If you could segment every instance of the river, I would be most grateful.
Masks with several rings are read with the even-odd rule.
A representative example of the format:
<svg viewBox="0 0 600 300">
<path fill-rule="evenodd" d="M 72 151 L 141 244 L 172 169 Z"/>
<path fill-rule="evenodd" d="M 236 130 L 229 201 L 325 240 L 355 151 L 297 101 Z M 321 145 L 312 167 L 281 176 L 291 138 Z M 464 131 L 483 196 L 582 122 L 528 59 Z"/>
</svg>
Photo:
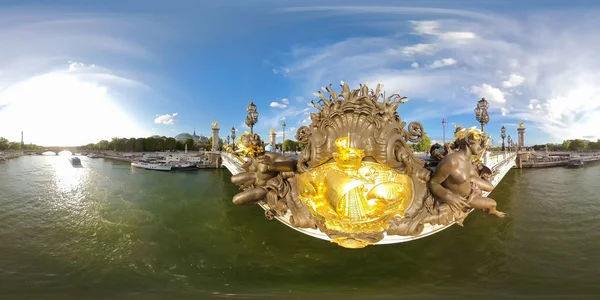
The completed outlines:
<svg viewBox="0 0 600 300">
<path fill-rule="evenodd" d="M 83 168 L 73 168 L 64 156 L 27 156 L 0 163 L 0 299 L 24 299 L 200 299 L 223 298 L 290 299 L 497 299 L 597 299 L 600 294 L 600 198 L 596 183 L 600 181 L 600 167 L 511 170 L 491 195 L 508 215 L 503 221 L 478 211 L 470 215 L 463 227 L 455 226 L 432 236 L 409 243 L 369 247 L 359 250 L 350 250 L 298 233 L 275 221 L 266 221 L 263 212 L 258 206 L 234 206 L 230 199 L 239 189 L 230 183 L 228 170 L 204 170 L 196 172 L 166 173 L 131 168 L 127 163 L 98 159 L 82 158 Z"/>
</svg>

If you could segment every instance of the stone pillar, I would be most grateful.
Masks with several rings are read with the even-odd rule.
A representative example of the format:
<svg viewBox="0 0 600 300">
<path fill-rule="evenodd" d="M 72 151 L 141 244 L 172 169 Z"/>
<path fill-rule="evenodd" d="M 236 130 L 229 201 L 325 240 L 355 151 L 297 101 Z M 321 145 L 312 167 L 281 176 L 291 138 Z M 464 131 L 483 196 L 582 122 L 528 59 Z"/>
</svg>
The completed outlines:
<svg viewBox="0 0 600 300">
<path fill-rule="evenodd" d="M 273 147 L 275 148 L 276 146 L 276 134 L 274 130 L 275 129 L 271 129 L 270 135 L 270 139 L 269 144 Z"/>
<path fill-rule="evenodd" d="M 518 130 L 518 142 L 519 148 L 524 148 L 525 146 L 524 140 L 524 136 L 525 128 L 524 127 L 520 127 L 516 130 Z"/>
<path fill-rule="evenodd" d="M 212 130 L 213 135 L 212 136 L 213 139 L 212 144 L 212 151 L 218 151 L 219 145 L 219 128 L 213 127 Z"/>
</svg>

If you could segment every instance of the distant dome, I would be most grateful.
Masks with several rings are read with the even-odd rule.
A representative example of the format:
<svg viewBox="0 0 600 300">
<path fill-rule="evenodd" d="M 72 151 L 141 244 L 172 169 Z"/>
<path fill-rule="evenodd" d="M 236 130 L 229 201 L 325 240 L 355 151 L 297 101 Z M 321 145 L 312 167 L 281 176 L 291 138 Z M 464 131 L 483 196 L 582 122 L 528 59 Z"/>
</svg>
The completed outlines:
<svg viewBox="0 0 600 300">
<path fill-rule="evenodd" d="M 268 144 L 264 149 L 265 151 L 270 152 L 274 152 L 274 149 L 272 145 Z"/>
<path fill-rule="evenodd" d="M 182 134 L 179 134 L 174 137 L 177 141 L 181 141 L 184 142 L 188 139 L 191 139 L 195 141 L 207 143 L 209 139 L 201 135 L 200 136 L 195 134 L 184 133 L 180 133 Z"/>
<path fill-rule="evenodd" d="M 191 134 L 187 133 L 182 133 L 180 134 L 179 134 L 174 137 L 177 141 L 181 141 L 184 142 L 188 139 L 192 139 L 196 140 Z"/>
</svg>

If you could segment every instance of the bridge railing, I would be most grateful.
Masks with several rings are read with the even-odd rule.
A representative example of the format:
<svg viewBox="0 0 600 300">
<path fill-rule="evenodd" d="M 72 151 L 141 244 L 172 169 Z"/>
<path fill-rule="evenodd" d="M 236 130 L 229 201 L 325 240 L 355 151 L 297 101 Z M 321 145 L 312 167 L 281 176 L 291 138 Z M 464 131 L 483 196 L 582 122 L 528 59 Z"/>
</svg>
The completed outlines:
<svg viewBox="0 0 600 300">
<path fill-rule="evenodd" d="M 490 154 L 489 152 L 484 156 L 483 161 L 484 165 L 488 167 L 493 170 L 499 166 L 507 161 L 513 160 L 513 162 L 516 158 L 516 152 L 507 152 L 495 154 Z"/>
</svg>

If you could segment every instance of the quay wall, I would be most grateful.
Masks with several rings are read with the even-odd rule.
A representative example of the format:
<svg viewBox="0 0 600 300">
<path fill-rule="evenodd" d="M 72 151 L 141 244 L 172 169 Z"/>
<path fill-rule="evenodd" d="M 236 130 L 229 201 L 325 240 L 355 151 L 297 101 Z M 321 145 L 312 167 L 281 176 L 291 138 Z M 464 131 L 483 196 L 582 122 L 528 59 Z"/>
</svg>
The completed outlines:
<svg viewBox="0 0 600 300">
<path fill-rule="evenodd" d="M 11 151 L 10 150 L 6 151 L 0 152 L 0 156 L 7 160 L 19 157 L 25 155 L 20 151 Z M 1 158 L 0 159 L 1 162 Z"/>
<path fill-rule="evenodd" d="M 543 168 L 558 167 L 565 166 L 568 164 L 568 160 L 559 160 L 561 161 L 541 162 L 530 162 L 526 161 L 522 162 L 522 168 Z"/>
</svg>

